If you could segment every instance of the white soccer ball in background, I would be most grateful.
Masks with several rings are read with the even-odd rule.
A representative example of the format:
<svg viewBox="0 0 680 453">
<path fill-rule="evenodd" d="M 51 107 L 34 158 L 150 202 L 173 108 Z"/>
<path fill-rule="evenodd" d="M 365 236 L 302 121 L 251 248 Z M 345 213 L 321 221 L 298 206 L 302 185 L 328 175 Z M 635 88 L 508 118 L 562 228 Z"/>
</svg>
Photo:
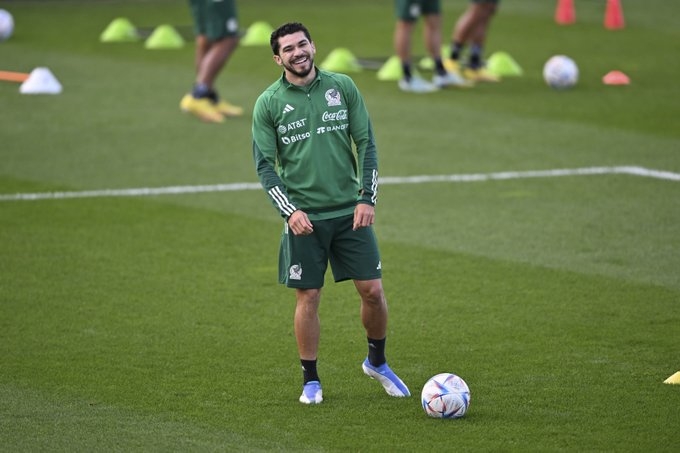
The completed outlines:
<svg viewBox="0 0 680 453">
<path fill-rule="evenodd" d="M 13 32 L 14 28 L 14 21 L 12 15 L 7 11 L 3 9 L 0 9 L 0 41 L 6 40 L 10 38 Z"/>
<path fill-rule="evenodd" d="M 451 373 L 440 373 L 429 379 L 425 384 L 422 390 L 421 396 L 422 406 L 426 414 L 434 418 L 461 418 L 466 412 L 470 403 L 470 391 L 468 386 L 464 380 L 455 374 Z"/>
<path fill-rule="evenodd" d="M 572 59 L 564 55 L 556 55 L 548 59 L 543 68 L 543 76 L 546 83 L 551 87 L 555 89 L 567 89 L 577 84 L 579 73 L 578 67 Z"/>
</svg>

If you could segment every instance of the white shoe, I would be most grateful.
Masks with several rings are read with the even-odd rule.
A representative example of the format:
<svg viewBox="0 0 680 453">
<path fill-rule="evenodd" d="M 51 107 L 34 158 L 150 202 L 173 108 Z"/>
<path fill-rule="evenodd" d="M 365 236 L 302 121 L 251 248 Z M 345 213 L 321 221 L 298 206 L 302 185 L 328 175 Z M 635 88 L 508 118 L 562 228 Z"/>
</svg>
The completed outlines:
<svg viewBox="0 0 680 453">
<path fill-rule="evenodd" d="M 399 87 L 402 91 L 418 93 L 426 93 L 433 92 L 438 90 L 437 86 L 428 82 L 421 78 L 416 76 L 412 76 L 410 80 L 402 79 L 398 82 Z"/>
<path fill-rule="evenodd" d="M 443 75 L 435 74 L 433 77 L 433 84 L 440 88 L 444 88 L 453 86 L 456 87 L 468 88 L 473 86 L 475 84 L 473 82 L 466 79 L 457 73 L 452 72 L 448 72 Z"/>
</svg>

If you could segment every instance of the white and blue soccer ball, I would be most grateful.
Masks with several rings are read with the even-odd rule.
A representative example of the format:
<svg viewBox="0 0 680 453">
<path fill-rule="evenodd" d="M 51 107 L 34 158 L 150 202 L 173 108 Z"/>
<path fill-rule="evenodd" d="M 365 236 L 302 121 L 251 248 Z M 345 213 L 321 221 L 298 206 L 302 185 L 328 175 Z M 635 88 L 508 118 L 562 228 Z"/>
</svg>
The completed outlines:
<svg viewBox="0 0 680 453">
<path fill-rule="evenodd" d="M 456 374 L 450 373 L 440 373 L 430 378 L 425 384 L 422 390 L 421 395 L 422 406 L 426 414 L 434 418 L 450 419 L 462 417 L 466 413 L 470 403 L 470 391 L 468 386 L 464 380 Z"/>
<path fill-rule="evenodd" d="M 14 23 L 13 16 L 7 11 L 3 9 L 0 9 L 0 42 L 9 39 L 12 35 L 14 28 Z"/>
<path fill-rule="evenodd" d="M 543 77 L 548 86 L 560 90 L 570 88 L 574 86 L 577 83 L 579 75 L 579 70 L 574 60 L 564 55 L 555 55 L 548 59 L 543 68 Z"/>
</svg>

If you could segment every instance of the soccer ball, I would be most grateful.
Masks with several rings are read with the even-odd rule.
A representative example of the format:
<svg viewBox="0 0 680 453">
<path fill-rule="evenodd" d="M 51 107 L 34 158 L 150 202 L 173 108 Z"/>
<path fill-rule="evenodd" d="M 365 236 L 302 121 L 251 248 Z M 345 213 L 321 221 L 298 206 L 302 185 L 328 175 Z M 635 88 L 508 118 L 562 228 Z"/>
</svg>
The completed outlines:
<svg viewBox="0 0 680 453">
<path fill-rule="evenodd" d="M 3 9 L 0 9 L 0 42 L 10 38 L 13 32 L 14 27 L 14 23 L 12 15 L 7 11 Z"/>
<path fill-rule="evenodd" d="M 421 398 L 422 406 L 426 414 L 434 418 L 461 418 L 466 412 L 470 403 L 470 391 L 465 381 L 457 375 L 450 373 L 441 373 L 434 376 L 427 381 L 422 389 Z"/>
<path fill-rule="evenodd" d="M 547 85 L 555 89 L 567 89 L 577 84 L 579 73 L 578 67 L 572 59 L 564 55 L 556 55 L 548 59 L 543 68 L 543 76 Z"/>
</svg>

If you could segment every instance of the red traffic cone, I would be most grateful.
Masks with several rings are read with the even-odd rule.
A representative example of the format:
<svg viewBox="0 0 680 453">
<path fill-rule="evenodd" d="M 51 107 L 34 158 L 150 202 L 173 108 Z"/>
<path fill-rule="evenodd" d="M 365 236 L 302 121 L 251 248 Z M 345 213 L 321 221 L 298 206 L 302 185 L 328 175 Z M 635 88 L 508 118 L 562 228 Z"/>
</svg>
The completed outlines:
<svg viewBox="0 0 680 453">
<path fill-rule="evenodd" d="M 604 27 L 611 30 L 624 28 L 624 18 L 620 0 L 607 0 L 604 22 Z"/>
<path fill-rule="evenodd" d="M 555 14 L 555 19 L 556 23 L 563 25 L 574 23 L 576 19 L 575 14 L 575 10 L 573 0 L 558 0 L 556 9 Z"/>
</svg>

